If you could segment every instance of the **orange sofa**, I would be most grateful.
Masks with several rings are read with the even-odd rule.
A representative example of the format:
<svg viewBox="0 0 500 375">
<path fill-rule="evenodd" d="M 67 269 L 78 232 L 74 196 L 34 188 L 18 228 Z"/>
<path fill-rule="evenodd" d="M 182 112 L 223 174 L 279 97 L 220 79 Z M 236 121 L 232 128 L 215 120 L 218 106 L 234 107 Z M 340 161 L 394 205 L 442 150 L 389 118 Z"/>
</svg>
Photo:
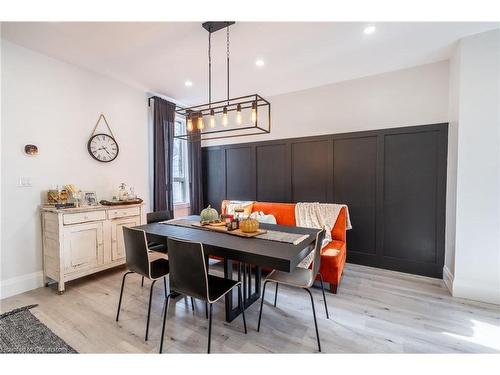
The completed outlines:
<svg viewBox="0 0 500 375">
<path fill-rule="evenodd" d="M 342 274 L 346 258 L 346 209 L 342 208 L 332 231 L 332 241 L 326 247 L 322 249 L 321 259 L 320 272 L 323 277 L 324 281 L 330 283 L 330 292 L 336 293 Z M 271 214 L 275 216 L 278 225 L 295 226 L 295 203 L 253 202 L 252 212 L 261 211 L 265 214 Z M 229 202 L 227 199 L 222 202 L 221 212 L 225 213 L 226 206 Z"/>
</svg>

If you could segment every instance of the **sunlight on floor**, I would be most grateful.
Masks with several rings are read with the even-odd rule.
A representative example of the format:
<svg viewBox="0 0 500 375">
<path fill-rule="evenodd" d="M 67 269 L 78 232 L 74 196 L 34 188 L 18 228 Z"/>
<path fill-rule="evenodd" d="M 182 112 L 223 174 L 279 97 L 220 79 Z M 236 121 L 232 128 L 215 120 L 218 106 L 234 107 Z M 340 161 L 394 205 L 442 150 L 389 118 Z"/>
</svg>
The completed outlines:
<svg viewBox="0 0 500 375">
<path fill-rule="evenodd" d="M 458 339 L 463 340 L 486 347 L 500 352 L 500 325 L 496 325 L 482 322 L 472 319 L 471 318 L 472 330 L 472 335 L 470 336 L 460 335 L 447 332 L 443 332 L 444 334 Z"/>
</svg>

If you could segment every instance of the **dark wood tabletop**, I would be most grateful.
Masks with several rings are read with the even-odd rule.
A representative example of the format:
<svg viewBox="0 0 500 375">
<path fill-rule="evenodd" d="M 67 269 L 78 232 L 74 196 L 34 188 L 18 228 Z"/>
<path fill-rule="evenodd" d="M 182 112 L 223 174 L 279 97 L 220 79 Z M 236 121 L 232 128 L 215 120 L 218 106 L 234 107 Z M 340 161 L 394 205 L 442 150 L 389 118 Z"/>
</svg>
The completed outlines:
<svg viewBox="0 0 500 375">
<path fill-rule="evenodd" d="M 162 223 L 153 223 L 134 227 L 145 231 L 149 240 L 164 243 L 169 236 L 202 243 L 207 254 L 217 256 L 273 269 L 289 272 L 295 268 L 311 250 L 311 246 L 314 242 L 318 229 L 295 227 L 261 223 L 260 228 L 305 235 L 310 236 L 297 245 L 286 243 L 255 238 L 245 238 L 225 233 L 216 232 L 201 228 L 193 228 Z M 199 221 L 199 216 L 189 216 L 181 219 Z"/>
</svg>

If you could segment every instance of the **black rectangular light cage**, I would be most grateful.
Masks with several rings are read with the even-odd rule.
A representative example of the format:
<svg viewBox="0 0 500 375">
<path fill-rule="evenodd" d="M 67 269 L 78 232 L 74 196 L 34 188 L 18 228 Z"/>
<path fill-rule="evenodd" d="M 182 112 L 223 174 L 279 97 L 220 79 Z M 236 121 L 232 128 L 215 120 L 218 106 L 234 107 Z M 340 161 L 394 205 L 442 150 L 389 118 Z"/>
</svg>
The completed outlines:
<svg viewBox="0 0 500 375">
<path fill-rule="evenodd" d="M 174 138 L 189 140 L 207 140 L 263 134 L 271 133 L 271 107 L 268 101 L 257 94 L 250 95 L 233 98 L 185 108 L 177 106 L 175 112 L 180 116 L 186 118 L 186 131 L 180 134 L 178 133 L 174 134 Z M 188 119 L 191 118 L 192 130 L 188 130 Z"/>
</svg>

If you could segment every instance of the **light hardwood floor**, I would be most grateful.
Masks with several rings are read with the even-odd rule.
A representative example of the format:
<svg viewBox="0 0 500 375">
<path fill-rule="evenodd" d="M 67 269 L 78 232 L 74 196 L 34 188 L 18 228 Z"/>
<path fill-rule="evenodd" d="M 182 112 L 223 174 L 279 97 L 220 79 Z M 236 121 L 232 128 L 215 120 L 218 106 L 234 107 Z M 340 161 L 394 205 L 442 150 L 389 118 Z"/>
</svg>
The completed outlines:
<svg viewBox="0 0 500 375">
<path fill-rule="evenodd" d="M 500 352 L 500 307 L 451 297 L 441 280 L 348 264 L 337 295 L 326 293 L 331 319 L 326 319 L 320 288 L 313 288 L 323 353 L 445 353 L 468 352 L 483 353 Z M 2 300 L 0 310 L 4 312 L 25 305 L 36 303 L 40 305 L 30 311 L 80 353 L 110 353 L 123 352 L 156 353 L 158 349 L 164 297 L 162 283 L 157 283 L 153 300 L 149 342 L 144 342 L 145 325 L 149 290 L 149 281 L 142 289 L 138 275 L 129 275 L 125 289 L 120 322 L 115 323 L 115 317 L 123 269 L 116 269 L 70 282 L 64 295 L 56 295 L 55 287 L 41 288 Z M 276 309 L 272 306 L 274 287 L 270 284 L 266 294 L 261 332 L 256 332 L 259 303 L 254 303 L 247 311 L 248 336 L 244 334 L 241 316 L 230 323 L 224 322 L 224 305 L 221 301 L 214 306 L 212 352 L 233 353 L 312 353 L 317 351 L 313 319 L 308 295 L 303 291 L 281 286 Z M 175 305 L 170 305 L 164 349 L 165 353 L 204 353 L 206 348 L 208 322 L 205 318 L 204 303 L 198 300 L 193 314 L 187 299 L 179 297 Z M 218 273 L 222 270 L 217 266 L 211 268 L 211 272 Z"/>
</svg>

